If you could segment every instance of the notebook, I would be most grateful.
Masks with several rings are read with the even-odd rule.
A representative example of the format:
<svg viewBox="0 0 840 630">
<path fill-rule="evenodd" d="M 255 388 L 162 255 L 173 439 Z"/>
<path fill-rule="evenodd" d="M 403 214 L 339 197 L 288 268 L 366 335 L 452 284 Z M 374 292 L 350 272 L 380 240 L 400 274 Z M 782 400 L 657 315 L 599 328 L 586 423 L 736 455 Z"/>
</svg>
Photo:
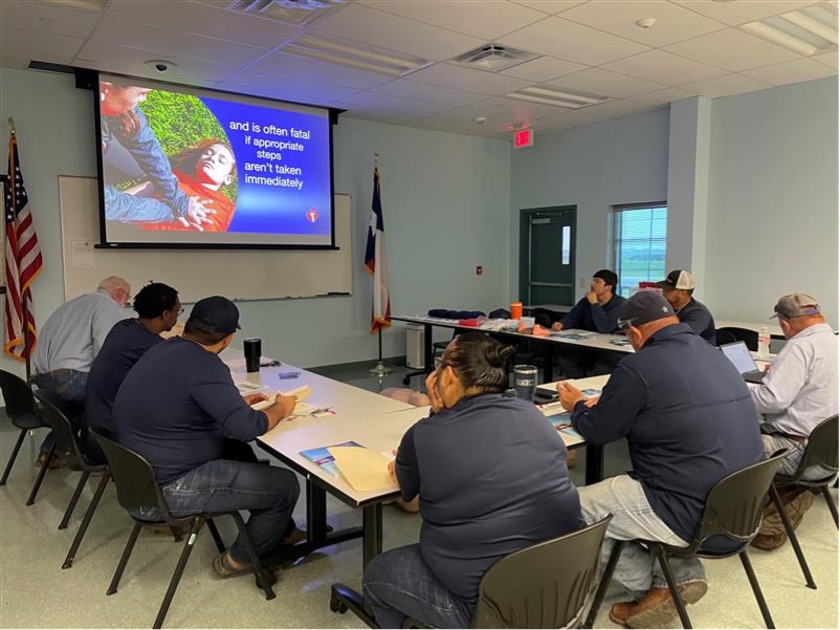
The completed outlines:
<svg viewBox="0 0 840 630">
<path fill-rule="evenodd" d="M 745 381 L 751 383 L 761 383 L 765 375 L 764 371 L 759 369 L 744 340 L 733 343 L 720 345 L 720 349 L 741 374 Z"/>
</svg>

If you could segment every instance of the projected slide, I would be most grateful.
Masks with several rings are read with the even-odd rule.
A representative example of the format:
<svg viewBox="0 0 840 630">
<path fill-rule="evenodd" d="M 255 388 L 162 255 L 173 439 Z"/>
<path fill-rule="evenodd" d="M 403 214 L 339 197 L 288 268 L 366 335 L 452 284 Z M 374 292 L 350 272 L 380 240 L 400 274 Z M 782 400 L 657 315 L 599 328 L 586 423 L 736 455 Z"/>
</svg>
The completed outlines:
<svg viewBox="0 0 840 630">
<path fill-rule="evenodd" d="M 329 246 L 333 244 L 332 207 L 331 128 L 328 109 L 277 102 L 191 88 L 176 87 L 101 73 L 99 109 L 103 243 L 117 245 L 134 244 L 172 246 Z"/>
</svg>

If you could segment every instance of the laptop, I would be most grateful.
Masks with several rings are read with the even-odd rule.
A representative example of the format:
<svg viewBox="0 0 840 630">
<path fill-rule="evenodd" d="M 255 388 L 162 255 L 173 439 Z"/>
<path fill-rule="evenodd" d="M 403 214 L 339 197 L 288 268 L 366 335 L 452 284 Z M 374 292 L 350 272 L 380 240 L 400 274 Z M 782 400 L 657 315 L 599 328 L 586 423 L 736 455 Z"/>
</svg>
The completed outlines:
<svg viewBox="0 0 840 630">
<path fill-rule="evenodd" d="M 765 371 L 759 369 L 744 340 L 732 343 L 720 345 L 720 349 L 741 374 L 745 381 L 749 383 L 761 383 L 765 375 Z"/>
</svg>

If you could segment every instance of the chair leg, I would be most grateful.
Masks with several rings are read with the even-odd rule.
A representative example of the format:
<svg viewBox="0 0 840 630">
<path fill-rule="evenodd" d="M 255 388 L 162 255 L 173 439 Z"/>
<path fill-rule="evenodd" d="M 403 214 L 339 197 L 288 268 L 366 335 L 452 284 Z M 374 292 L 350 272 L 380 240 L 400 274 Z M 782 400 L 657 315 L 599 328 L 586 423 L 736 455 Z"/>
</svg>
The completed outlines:
<svg viewBox="0 0 840 630">
<path fill-rule="evenodd" d="M 692 628 L 681 593 L 673 575 L 667 556 L 662 546 L 656 543 L 650 543 L 651 548 L 658 559 L 670 591 L 673 600 L 682 624 L 683 628 Z"/>
<path fill-rule="evenodd" d="M 84 471 L 79 481 L 61 522 L 57 528 L 61 530 L 66 528 L 80 496 L 89 477 L 90 473 L 86 471 Z"/>
<path fill-rule="evenodd" d="M 238 512 L 233 512 L 231 515 L 236 523 L 239 533 L 245 543 L 247 549 L 257 578 L 262 586 L 265 594 L 266 600 L 271 600 L 276 597 L 265 569 L 253 545 L 251 538 L 246 529 L 244 521 Z"/>
<path fill-rule="evenodd" d="M 26 433 L 26 429 L 22 429 L 11 454 L 1 479 L 0 480 L 0 486 L 5 485 L 8 477 L 24 440 Z"/>
<path fill-rule="evenodd" d="M 111 595 L 117 592 L 117 588 L 134 546 L 142 526 L 139 522 L 135 523 L 121 557 L 111 583 L 106 593 L 107 595 Z"/>
<path fill-rule="evenodd" d="M 834 502 L 833 498 L 827 486 L 823 486 L 822 493 L 827 503 L 833 518 L 836 526 L 840 529 L 840 523 L 838 523 L 838 511 L 837 507 Z"/>
<path fill-rule="evenodd" d="M 757 579 L 754 572 L 746 550 L 746 548 L 738 554 L 750 583 L 755 597 L 760 609 L 766 625 L 767 629 L 775 629 L 774 623 Z"/>
<path fill-rule="evenodd" d="M 41 468 L 25 505 L 29 506 L 33 504 L 44 477 L 49 467 L 49 464 L 55 451 L 55 443 L 51 448 L 43 462 Z"/>
<path fill-rule="evenodd" d="M 219 553 L 225 552 L 226 548 L 216 525 L 213 519 L 209 518 L 207 521 L 207 526 L 210 531 Z"/>
<path fill-rule="evenodd" d="M 775 484 L 771 484 L 770 489 L 771 498 L 779 514 L 786 533 L 790 541 L 808 587 L 813 589 L 817 588 L 801 547 L 792 525 L 783 505 L 779 494 Z"/>
<path fill-rule="evenodd" d="M 154 623 L 153 628 L 157 629 L 161 628 L 182 575 L 190 556 L 199 532 L 204 523 L 204 517 L 197 517 L 193 523 L 192 529 L 183 548 L 163 601 L 161 605 Z"/>
<path fill-rule="evenodd" d="M 596 617 L 602 603 L 616 566 L 620 557 L 625 541 L 615 540 L 611 553 L 587 616 L 582 627 L 587 628 L 593 628 Z"/>
<path fill-rule="evenodd" d="M 103 475 L 85 514 L 81 524 L 63 564 L 61 569 L 71 568 L 76 553 L 83 539 L 89 524 L 110 478 L 110 474 L 106 472 Z"/>
</svg>

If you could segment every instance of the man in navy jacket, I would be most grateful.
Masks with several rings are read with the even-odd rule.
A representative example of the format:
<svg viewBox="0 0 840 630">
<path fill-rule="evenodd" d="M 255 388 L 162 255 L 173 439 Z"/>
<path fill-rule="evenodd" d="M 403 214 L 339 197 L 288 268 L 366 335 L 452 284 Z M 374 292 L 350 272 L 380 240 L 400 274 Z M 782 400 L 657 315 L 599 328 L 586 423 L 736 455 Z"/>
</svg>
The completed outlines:
<svg viewBox="0 0 840 630">
<path fill-rule="evenodd" d="M 694 538 L 709 490 L 726 475 L 765 459 L 752 398 L 740 374 L 722 354 L 678 320 L 670 304 L 658 292 L 641 291 L 626 301 L 619 311 L 619 320 L 636 352 L 620 361 L 596 403 L 587 403 L 582 393 L 567 383 L 557 384 L 562 403 L 572 414 L 573 427 L 591 444 L 605 444 L 626 437 L 633 470 L 579 490 L 583 517 L 589 524 L 612 513 L 601 560 L 606 561 L 614 540 L 648 539 L 685 547 Z M 660 567 L 648 550 L 638 545 L 625 546 L 613 576 L 635 599 L 614 605 L 609 616 L 614 622 L 634 627 L 664 627 L 678 616 Z M 682 597 L 688 604 L 697 602 L 706 592 L 705 572 L 697 557 L 670 561 Z"/>
</svg>

